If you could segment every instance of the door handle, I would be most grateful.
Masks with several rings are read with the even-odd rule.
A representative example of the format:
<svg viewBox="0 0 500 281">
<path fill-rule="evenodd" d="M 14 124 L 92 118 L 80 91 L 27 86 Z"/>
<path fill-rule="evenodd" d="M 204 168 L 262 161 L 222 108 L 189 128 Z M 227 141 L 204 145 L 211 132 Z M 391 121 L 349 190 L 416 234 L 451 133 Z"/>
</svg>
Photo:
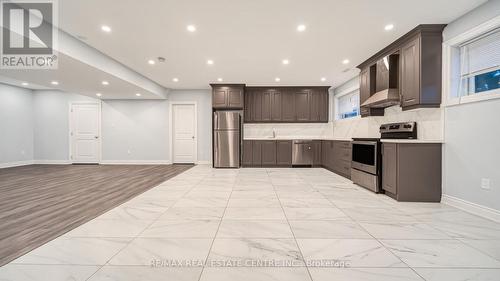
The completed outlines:
<svg viewBox="0 0 500 281">
<path fill-rule="evenodd" d="M 195 136 L 192 136 L 192 139 L 195 139 Z"/>
<path fill-rule="evenodd" d="M 99 137 L 100 136 L 95 136 L 95 139 L 98 139 Z"/>
</svg>

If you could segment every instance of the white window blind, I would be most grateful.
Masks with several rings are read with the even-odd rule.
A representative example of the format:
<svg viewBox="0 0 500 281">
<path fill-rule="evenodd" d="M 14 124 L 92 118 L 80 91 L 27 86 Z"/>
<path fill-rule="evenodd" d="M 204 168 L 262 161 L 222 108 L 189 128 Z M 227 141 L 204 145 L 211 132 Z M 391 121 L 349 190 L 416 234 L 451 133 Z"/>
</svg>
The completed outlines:
<svg viewBox="0 0 500 281">
<path fill-rule="evenodd" d="M 496 77 L 500 74 L 499 69 L 500 71 L 500 28 L 492 31 L 466 43 L 460 47 L 460 70 L 461 80 L 459 92 L 460 96 L 465 96 L 475 94 L 481 92 L 486 92 L 497 89 L 499 87 Z"/>
<path fill-rule="evenodd" d="M 475 75 L 494 70 L 500 67 L 500 30 L 496 30 L 475 40 L 461 47 L 461 64 L 462 62 L 461 73 L 462 77 L 467 76 Z"/>
</svg>

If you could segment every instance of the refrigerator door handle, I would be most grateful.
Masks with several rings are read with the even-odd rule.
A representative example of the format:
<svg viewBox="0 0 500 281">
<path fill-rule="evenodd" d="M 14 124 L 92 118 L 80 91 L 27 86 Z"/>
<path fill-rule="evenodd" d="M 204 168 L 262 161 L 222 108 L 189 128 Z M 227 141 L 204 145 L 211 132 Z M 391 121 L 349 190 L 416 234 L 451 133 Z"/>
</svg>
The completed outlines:
<svg viewBox="0 0 500 281">
<path fill-rule="evenodd" d="M 218 116 L 217 112 L 214 112 L 214 130 L 218 129 L 219 128 L 218 123 Z"/>
<path fill-rule="evenodd" d="M 214 157 L 215 163 L 216 165 L 219 161 L 218 162 L 218 157 L 221 157 L 218 154 L 218 132 L 214 132 Z"/>
</svg>

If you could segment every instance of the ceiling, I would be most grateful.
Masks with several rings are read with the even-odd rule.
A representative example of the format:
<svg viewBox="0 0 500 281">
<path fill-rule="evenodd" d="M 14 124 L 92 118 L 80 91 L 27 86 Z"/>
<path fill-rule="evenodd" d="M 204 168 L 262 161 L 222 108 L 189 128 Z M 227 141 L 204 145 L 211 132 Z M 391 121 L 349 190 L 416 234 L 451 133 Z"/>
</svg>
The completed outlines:
<svg viewBox="0 0 500 281">
<path fill-rule="evenodd" d="M 157 95 L 151 93 L 136 85 L 120 79 L 115 76 L 90 66 L 59 52 L 58 68 L 53 70 L 8 70 L 2 69 L 0 73 L 0 82 L 3 83 L 35 90 L 40 90 L 55 89 L 87 96 L 97 98 L 96 94 L 101 93 L 100 99 L 162 99 Z M 59 85 L 52 85 L 51 81 L 57 81 Z M 103 85 L 101 81 L 107 81 L 109 85 Z M 23 85 L 22 82 L 29 82 L 29 85 Z M 139 92 L 140 96 L 135 95 Z"/>
<path fill-rule="evenodd" d="M 222 77 L 224 82 L 245 83 L 251 85 L 325 85 L 336 86 L 357 74 L 355 66 L 420 23 L 448 23 L 486 1 L 482 0 L 426 0 L 412 1 L 390 0 L 317 0 L 313 1 L 281 0 L 147 0 L 143 1 L 131 0 L 65 0 L 59 2 L 59 24 L 62 29 L 102 52 L 167 88 L 182 89 L 199 89 L 208 88 L 210 83 Z M 164 63 L 148 64 L 148 60 L 160 56 L 167 58 Z M 109 25 L 112 30 L 109 34 L 100 30 L 102 25 Z M 195 25 L 197 30 L 193 32 L 187 32 L 187 25 Z M 307 25 L 304 32 L 296 31 L 299 24 Z M 394 24 L 394 29 L 390 31 L 383 30 L 387 24 Z M 290 63 L 284 66 L 282 59 L 288 59 Z M 209 59 L 214 61 L 214 65 L 206 65 Z M 342 64 L 343 59 L 349 59 L 350 63 Z M 178 78 L 179 82 L 173 82 L 172 78 Z M 280 78 L 280 82 L 275 81 L 276 76 Z M 323 76 L 327 81 L 320 81 Z"/>
</svg>

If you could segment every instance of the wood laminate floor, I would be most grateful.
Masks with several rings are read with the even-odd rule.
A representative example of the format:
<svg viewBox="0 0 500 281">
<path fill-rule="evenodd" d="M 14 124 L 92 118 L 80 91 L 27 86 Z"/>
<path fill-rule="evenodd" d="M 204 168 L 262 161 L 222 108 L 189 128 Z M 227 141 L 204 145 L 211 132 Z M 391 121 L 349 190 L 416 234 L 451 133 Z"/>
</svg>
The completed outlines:
<svg viewBox="0 0 500 281">
<path fill-rule="evenodd" d="M 189 169 L 192 165 L 31 165 L 20 167 L 0 169 L 0 266 L 65 233 L 157 185 Z"/>
</svg>

